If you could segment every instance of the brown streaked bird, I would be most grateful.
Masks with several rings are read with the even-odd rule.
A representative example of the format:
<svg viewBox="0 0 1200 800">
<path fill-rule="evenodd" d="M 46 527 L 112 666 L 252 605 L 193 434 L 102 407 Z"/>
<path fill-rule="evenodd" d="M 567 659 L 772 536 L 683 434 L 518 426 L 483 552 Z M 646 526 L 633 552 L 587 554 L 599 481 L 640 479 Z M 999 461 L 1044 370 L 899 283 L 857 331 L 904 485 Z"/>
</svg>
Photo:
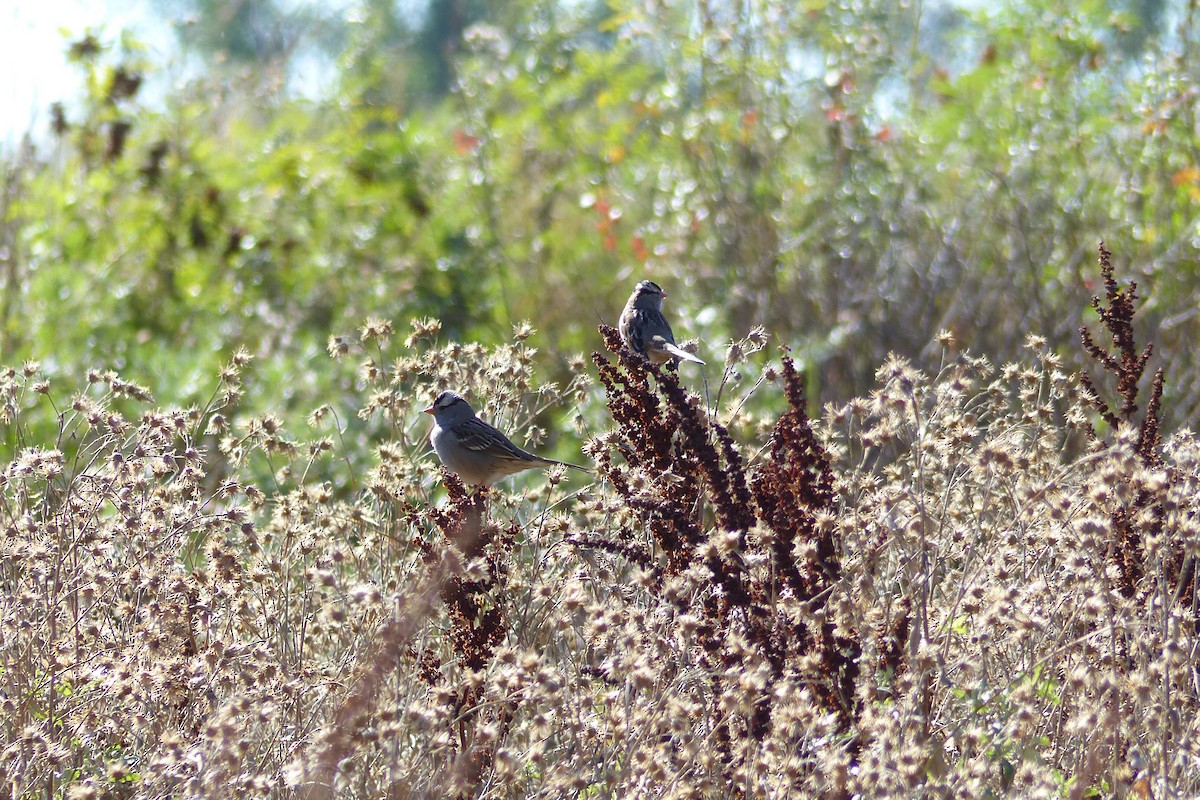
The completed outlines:
<svg viewBox="0 0 1200 800">
<path fill-rule="evenodd" d="M 680 359 L 704 365 L 704 361 L 677 346 L 670 325 L 661 312 L 662 301 L 667 295 L 658 284 L 648 280 L 642 280 L 635 287 L 620 316 L 619 329 L 622 339 L 628 347 L 647 358 L 658 366 L 674 359 Z"/>
<path fill-rule="evenodd" d="M 431 442 L 442 464 L 469 484 L 488 486 L 505 477 L 527 469 L 560 465 L 585 472 L 591 472 L 578 465 L 537 456 L 518 447 L 498 429 L 478 418 L 475 411 L 463 397 L 454 391 L 442 391 L 424 412 L 434 416 L 434 426 L 430 436 Z"/>
</svg>

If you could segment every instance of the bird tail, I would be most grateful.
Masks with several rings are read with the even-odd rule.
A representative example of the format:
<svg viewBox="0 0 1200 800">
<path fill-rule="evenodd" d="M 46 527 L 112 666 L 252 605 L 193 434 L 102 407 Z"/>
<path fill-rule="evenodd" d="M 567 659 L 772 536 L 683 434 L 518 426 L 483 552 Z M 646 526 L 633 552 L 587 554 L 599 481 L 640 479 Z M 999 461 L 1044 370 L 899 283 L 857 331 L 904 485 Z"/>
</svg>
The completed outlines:
<svg viewBox="0 0 1200 800">
<path fill-rule="evenodd" d="M 567 462 L 555 460 L 547 459 L 550 463 L 578 470 L 586 473 L 591 474 L 592 470 L 586 467 Z"/>
<path fill-rule="evenodd" d="M 662 343 L 662 349 L 674 356 L 681 359 L 702 365 L 706 365 L 706 362 L 673 344 L 667 343 Z"/>
</svg>

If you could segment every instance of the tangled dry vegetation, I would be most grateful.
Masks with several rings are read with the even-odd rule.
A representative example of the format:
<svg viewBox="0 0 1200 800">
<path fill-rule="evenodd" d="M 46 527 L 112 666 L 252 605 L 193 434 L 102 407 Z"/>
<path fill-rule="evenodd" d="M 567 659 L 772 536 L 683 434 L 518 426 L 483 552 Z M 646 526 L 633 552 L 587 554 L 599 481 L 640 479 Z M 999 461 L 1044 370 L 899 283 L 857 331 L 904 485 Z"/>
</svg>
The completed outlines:
<svg viewBox="0 0 1200 800">
<path fill-rule="evenodd" d="M 437 323 L 421 320 L 402 344 L 386 322 L 369 321 L 358 338 L 331 341 L 333 356 L 362 358 L 361 426 L 379 443 L 370 469 L 338 486 L 321 476 L 356 468 L 344 452 L 345 410 L 318 409 L 311 443 L 292 439 L 273 418 L 239 419 L 236 410 L 246 355 L 233 357 L 208 408 L 159 411 L 147 391 L 106 373 L 65 404 L 33 365 L 3 373 L 0 423 L 14 456 L 0 475 L 4 557 L 0 567 L 0 781 L 16 797 L 618 798 L 985 797 L 1191 796 L 1200 791 L 1200 684 L 1195 571 L 1200 445 L 1187 431 L 1159 440 L 1162 375 L 1143 381 L 1149 354 L 1134 347 L 1134 287 L 1120 288 L 1104 253 L 1105 297 L 1097 301 L 1101 330 L 1082 339 L 1098 370 L 1077 379 L 1033 336 L 1027 361 L 997 367 L 942 338 L 943 363 L 927 373 L 896 357 L 880 368 L 876 391 L 810 418 L 800 376 L 788 357 L 759 370 L 765 335 L 732 344 L 711 411 L 677 374 L 630 357 L 606 327 L 592 382 L 581 359 L 571 386 L 535 386 L 524 329 L 498 350 L 437 343 Z M 434 389 L 450 384 L 487 401 L 482 413 L 524 441 L 549 448 L 537 420 L 569 416 L 598 470 L 594 481 L 535 472 L 481 495 L 435 468 L 418 410 Z M 57 441 L 31 442 L 23 418 L 34 403 L 54 403 L 61 424 Z M 773 395 L 783 413 L 751 412 Z"/>
</svg>

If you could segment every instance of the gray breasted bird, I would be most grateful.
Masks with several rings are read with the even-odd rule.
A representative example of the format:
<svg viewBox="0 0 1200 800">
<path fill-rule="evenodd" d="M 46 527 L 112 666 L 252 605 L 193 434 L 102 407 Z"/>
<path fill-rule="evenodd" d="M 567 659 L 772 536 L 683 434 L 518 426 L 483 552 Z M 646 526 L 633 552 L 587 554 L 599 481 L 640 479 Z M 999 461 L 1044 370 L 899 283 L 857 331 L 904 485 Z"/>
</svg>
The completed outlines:
<svg viewBox="0 0 1200 800">
<path fill-rule="evenodd" d="M 681 359 L 704 365 L 704 361 L 676 346 L 671 327 L 661 312 L 662 301 L 667 295 L 658 284 L 644 279 L 638 283 L 622 311 L 619 322 L 620 335 L 627 346 L 650 360 L 654 364 L 661 365 L 673 359 Z"/>
<path fill-rule="evenodd" d="M 478 418 L 475 411 L 462 396 L 452 391 L 442 391 L 424 412 L 434 415 L 434 425 L 430 437 L 432 445 L 443 465 L 469 484 L 489 486 L 507 476 L 527 469 L 559 465 L 587 472 L 586 468 L 573 464 L 539 457 L 518 447 L 498 429 Z"/>
</svg>

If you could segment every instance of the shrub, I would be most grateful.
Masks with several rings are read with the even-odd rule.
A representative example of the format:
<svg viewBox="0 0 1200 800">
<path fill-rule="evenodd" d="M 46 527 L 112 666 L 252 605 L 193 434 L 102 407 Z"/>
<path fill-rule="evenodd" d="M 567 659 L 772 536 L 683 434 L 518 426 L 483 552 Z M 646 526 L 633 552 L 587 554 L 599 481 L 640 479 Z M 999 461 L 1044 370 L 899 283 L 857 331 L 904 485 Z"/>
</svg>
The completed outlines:
<svg viewBox="0 0 1200 800">
<path fill-rule="evenodd" d="M 156 409 L 148 391 L 105 373 L 64 407 L 33 364 L 3 373 L 3 425 L 15 452 L 0 474 L 3 519 L 0 771 L 17 796 L 155 796 L 632 797 L 1069 796 L 1198 790 L 1194 723 L 1200 705 L 1189 654 L 1197 645 L 1194 585 L 1200 445 L 1185 431 L 1152 448 L 1146 421 L 1103 410 L 1101 375 L 1073 378 L 1041 338 L 1029 337 L 1027 359 L 996 366 L 940 335 L 941 362 L 928 373 L 895 356 L 879 369 L 875 391 L 810 417 L 802 379 L 789 356 L 761 369 L 767 338 L 760 330 L 731 346 L 711 408 L 672 367 L 656 368 L 622 350 L 613 329 L 600 329 L 607 352 L 594 353 L 602 396 L 583 375 L 561 388 L 534 382 L 528 327 L 497 349 L 441 342 L 438 323 L 418 320 L 403 343 L 382 320 L 329 344 L 337 358 L 360 352 L 364 399 L 357 418 L 323 407 L 310 421 L 337 434 L 304 441 L 236 406 L 248 359 L 240 353 L 222 371 L 212 403 L 200 409 Z M 489 491 L 466 488 L 427 457 L 419 407 L 446 385 L 483 399 L 484 414 L 520 440 L 544 446 L 537 420 L 569 407 L 598 473 L 594 482 L 531 472 Z M 1121 353 L 1130 353 L 1133 289 L 1119 287 L 1106 260 L 1101 320 Z M 61 407 L 59 436 L 46 444 L 30 439 L 22 418 L 36 402 Z M 357 436 L 377 441 L 369 469 L 337 451 Z M 776 395 L 779 413 L 753 411 L 753 395 Z M 604 401 L 612 428 L 591 428 Z M 1087 336 L 1092 356 L 1108 352 Z"/>
</svg>

